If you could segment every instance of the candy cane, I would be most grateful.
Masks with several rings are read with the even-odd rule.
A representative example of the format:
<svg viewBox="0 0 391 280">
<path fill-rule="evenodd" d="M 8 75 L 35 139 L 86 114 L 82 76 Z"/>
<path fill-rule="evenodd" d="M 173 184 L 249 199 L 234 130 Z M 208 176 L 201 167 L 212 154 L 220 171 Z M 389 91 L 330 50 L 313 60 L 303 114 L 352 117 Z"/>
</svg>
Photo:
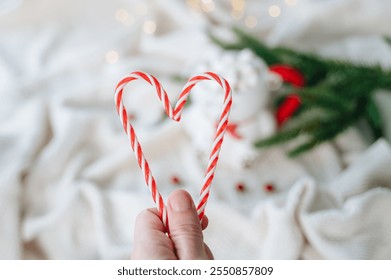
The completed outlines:
<svg viewBox="0 0 391 280">
<path fill-rule="evenodd" d="M 215 80 L 223 89 L 225 94 L 224 99 L 223 108 L 216 131 L 202 187 L 200 193 L 200 197 L 197 206 L 198 215 L 201 223 L 205 213 L 205 209 L 208 199 L 212 182 L 225 132 L 227 128 L 229 115 L 232 104 L 232 92 L 229 83 L 223 78 L 215 73 L 209 72 L 192 77 L 184 87 L 173 110 L 168 95 L 158 80 L 153 76 L 142 72 L 136 71 L 121 80 L 118 84 L 115 91 L 115 105 L 124 129 L 129 138 L 132 149 L 135 153 L 136 158 L 145 178 L 146 183 L 152 195 L 153 200 L 158 210 L 160 218 L 168 232 L 168 220 L 166 207 L 163 199 L 157 187 L 156 182 L 136 135 L 135 131 L 128 119 L 127 112 L 122 100 L 123 90 L 126 85 L 131 82 L 140 79 L 145 81 L 154 87 L 159 98 L 167 115 L 172 119 L 179 122 L 181 118 L 182 112 L 187 101 L 188 96 L 192 89 L 198 82 L 208 80 Z"/>
</svg>

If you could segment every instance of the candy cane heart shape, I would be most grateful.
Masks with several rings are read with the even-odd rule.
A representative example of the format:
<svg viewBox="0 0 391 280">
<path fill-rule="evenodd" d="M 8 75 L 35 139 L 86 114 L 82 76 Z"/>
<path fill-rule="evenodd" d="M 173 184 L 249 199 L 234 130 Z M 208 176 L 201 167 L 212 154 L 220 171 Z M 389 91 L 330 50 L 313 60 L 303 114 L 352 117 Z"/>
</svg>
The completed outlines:
<svg viewBox="0 0 391 280">
<path fill-rule="evenodd" d="M 129 138 L 130 143 L 140 167 L 145 177 L 145 180 L 159 213 L 160 217 L 168 233 L 168 220 L 166 207 L 163 199 L 158 189 L 154 176 L 153 176 L 147 160 L 144 155 L 142 148 L 137 138 L 136 133 L 131 123 L 129 122 L 127 112 L 122 100 L 124 87 L 131 82 L 140 79 L 145 81 L 155 88 L 157 95 L 160 100 L 167 115 L 172 119 L 179 122 L 189 95 L 194 86 L 199 82 L 207 80 L 215 81 L 221 86 L 224 91 L 224 99 L 223 107 L 218 124 L 212 146 L 203 182 L 197 207 L 198 215 L 201 223 L 205 212 L 205 208 L 210 192 L 210 190 L 219 156 L 220 151 L 224 136 L 228 123 L 228 119 L 232 103 L 232 92 L 229 84 L 223 77 L 211 72 L 207 72 L 190 78 L 180 94 L 174 109 L 172 108 L 171 103 L 167 94 L 160 82 L 153 76 L 142 72 L 136 71 L 122 79 L 118 84 L 115 91 L 115 105 L 124 129 Z"/>
</svg>

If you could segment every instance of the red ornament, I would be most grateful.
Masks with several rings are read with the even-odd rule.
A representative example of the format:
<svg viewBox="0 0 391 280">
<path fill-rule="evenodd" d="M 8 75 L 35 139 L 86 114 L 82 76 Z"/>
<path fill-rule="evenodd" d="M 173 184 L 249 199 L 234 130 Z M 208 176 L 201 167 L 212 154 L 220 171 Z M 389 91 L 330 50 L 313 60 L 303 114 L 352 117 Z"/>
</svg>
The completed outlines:
<svg viewBox="0 0 391 280">
<path fill-rule="evenodd" d="M 278 108 L 276 114 L 276 118 L 278 126 L 280 126 L 286 121 L 297 111 L 301 104 L 301 101 L 299 96 L 295 94 L 291 94 L 286 97 L 283 102 Z"/>
<path fill-rule="evenodd" d="M 284 82 L 288 83 L 295 87 L 300 88 L 305 86 L 305 79 L 302 73 L 298 70 L 290 66 L 286 65 L 277 65 L 270 66 L 270 71 L 280 75 Z M 292 116 L 299 108 L 301 104 L 300 98 L 297 94 L 293 93 L 284 98 L 283 103 L 277 108 L 276 119 L 278 126 L 280 126 Z"/>
<path fill-rule="evenodd" d="M 236 190 L 240 192 L 241 192 L 245 191 L 245 187 L 244 184 L 240 183 L 236 185 Z"/>
<path fill-rule="evenodd" d="M 264 191 L 269 193 L 274 192 L 275 189 L 273 185 L 271 184 L 266 184 L 264 187 Z"/>
<path fill-rule="evenodd" d="M 180 178 L 174 175 L 174 176 L 171 177 L 171 183 L 175 184 L 176 185 L 180 185 L 181 183 L 181 182 Z"/>
<path fill-rule="evenodd" d="M 283 65 L 277 64 L 276 65 L 272 65 L 269 69 L 270 71 L 280 75 L 284 82 L 288 83 L 294 86 L 295 87 L 300 88 L 305 86 L 305 80 L 304 76 L 300 71 L 293 67 L 287 65 Z"/>
</svg>

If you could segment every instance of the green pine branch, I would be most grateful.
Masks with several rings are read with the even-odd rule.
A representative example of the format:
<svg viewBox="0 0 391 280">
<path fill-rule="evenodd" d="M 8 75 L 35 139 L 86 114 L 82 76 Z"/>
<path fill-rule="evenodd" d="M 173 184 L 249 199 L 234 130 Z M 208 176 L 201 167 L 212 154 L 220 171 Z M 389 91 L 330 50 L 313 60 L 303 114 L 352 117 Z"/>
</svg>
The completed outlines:
<svg viewBox="0 0 391 280">
<path fill-rule="evenodd" d="M 372 131 L 375 138 L 377 139 L 383 136 L 384 135 L 383 126 L 383 121 L 377 106 L 373 100 L 374 99 L 370 98 L 367 105 L 365 109 L 365 118 Z"/>
<path fill-rule="evenodd" d="M 359 65 L 346 61 L 327 59 L 311 54 L 301 53 L 285 47 L 270 48 L 252 36 L 237 28 L 233 28 L 238 40 L 234 43 L 226 43 L 212 36 L 212 40 L 223 48 L 239 50 L 249 48 L 269 65 L 278 64 L 289 65 L 299 70 L 304 76 L 306 80 L 306 87 L 302 89 L 293 89 L 301 98 L 301 107 L 280 131 L 271 137 L 257 141 L 255 147 L 264 147 L 281 144 L 297 139 L 303 140 L 290 151 L 290 156 L 296 156 L 313 148 L 319 144 L 333 139 L 338 135 L 361 120 L 365 120 L 371 129 L 375 139 L 383 136 L 383 121 L 372 96 L 374 92 L 379 89 L 391 90 L 391 70 L 386 71 L 379 66 Z M 391 44 L 391 38 L 385 38 L 387 42 Z"/>
<path fill-rule="evenodd" d="M 311 108 L 312 106 L 320 108 L 334 112 L 344 112 L 352 110 L 352 104 L 344 101 L 341 97 L 337 95 L 330 89 L 326 87 L 318 86 L 310 88 L 305 88 L 298 90 L 298 94 L 300 97 L 302 104 L 307 108 Z"/>
<path fill-rule="evenodd" d="M 236 28 L 234 28 L 234 32 L 235 32 L 240 42 L 242 42 L 247 48 L 251 49 L 254 53 L 260 57 L 262 57 L 266 64 L 271 65 L 279 63 L 280 58 L 278 56 L 272 49 L 268 47 L 260 41 L 247 34 L 240 29 Z"/>
</svg>

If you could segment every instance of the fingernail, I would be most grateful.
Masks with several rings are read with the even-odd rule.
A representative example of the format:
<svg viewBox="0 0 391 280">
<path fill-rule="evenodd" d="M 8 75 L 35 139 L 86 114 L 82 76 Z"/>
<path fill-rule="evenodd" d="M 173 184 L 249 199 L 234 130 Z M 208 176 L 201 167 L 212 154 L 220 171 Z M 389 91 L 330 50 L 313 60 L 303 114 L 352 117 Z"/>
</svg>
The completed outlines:
<svg viewBox="0 0 391 280">
<path fill-rule="evenodd" d="M 191 198 L 187 195 L 177 195 L 172 199 L 170 200 L 170 204 L 173 211 L 178 212 L 189 210 L 193 208 L 193 202 Z"/>
</svg>

